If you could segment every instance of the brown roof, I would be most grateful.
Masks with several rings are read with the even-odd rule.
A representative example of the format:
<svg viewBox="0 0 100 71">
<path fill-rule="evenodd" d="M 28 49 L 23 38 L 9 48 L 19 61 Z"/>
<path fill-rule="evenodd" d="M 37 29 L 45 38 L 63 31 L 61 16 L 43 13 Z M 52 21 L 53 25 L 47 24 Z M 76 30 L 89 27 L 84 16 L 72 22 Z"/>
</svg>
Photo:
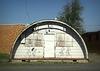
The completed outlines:
<svg viewBox="0 0 100 71">
<path fill-rule="evenodd" d="M 20 32 L 24 29 L 26 25 L 0 25 L 0 53 L 10 53 L 12 45 L 14 41 Z"/>
</svg>

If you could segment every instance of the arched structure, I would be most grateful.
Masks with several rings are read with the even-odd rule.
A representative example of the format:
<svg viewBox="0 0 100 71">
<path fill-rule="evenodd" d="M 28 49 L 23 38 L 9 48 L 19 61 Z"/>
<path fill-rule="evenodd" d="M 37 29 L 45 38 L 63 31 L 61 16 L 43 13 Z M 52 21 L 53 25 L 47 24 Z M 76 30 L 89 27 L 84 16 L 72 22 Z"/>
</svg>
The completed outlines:
<svg viewBox="0 0 100 71">
<path fill-rule="evenodd" d="M 27 27 L 19 34 L 14 43 L 12 47 L 11 56 L 12 61 L 13 59 L 18 60 L 52 60 L 50 59 L 55 60 L 87 60 L 88 58 L 88 54 L 86 46 L 83 40 L 76 30 L 71 27 L 65 23 L 60 21 L 50 20 L 42 20 L 44 21 L 40 21 L 33 23 Z"/>
</svg>

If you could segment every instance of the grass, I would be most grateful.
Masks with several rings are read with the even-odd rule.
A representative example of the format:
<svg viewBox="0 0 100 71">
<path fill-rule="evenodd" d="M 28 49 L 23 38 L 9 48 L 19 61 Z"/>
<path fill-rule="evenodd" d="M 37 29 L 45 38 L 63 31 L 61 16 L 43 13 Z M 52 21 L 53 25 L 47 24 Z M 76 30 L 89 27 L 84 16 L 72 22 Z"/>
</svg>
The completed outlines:
<svg viewBox="0 0 100 71">
<path fill-rule="evenodd" d="M 88 56 L 95 55 L 96 56 L 100 56 L 100 54 L 94 53 L 88 53 Z"/>
<path fill-rule="evenodd" d="M 0 63 L 7 62 L 9 62 L 10 56 L 9 54 L 5 53 L 0 53 Z"/>
<path fill-rule="evenodd" d="M 7 59 L 11 58 L 10 57 L 10 55 L 6 53 L 0 53 L 0 60 Z"/>
</svg>

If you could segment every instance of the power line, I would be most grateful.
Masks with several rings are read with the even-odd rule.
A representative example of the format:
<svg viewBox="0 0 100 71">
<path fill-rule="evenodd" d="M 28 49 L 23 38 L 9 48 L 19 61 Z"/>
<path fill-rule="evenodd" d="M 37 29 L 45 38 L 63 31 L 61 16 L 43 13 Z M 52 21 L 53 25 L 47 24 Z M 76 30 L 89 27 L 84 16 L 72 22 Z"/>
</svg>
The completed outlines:
<svg viewBox="0 0 100 71">
<path fill-rule="evenodd" d="M 27 15 L 29 24 L 30 22 L 31 24 L 30 20 L 28 11 L 27 6 L 26 0 L 25 0 L 25 4 Z"/>
</svg>

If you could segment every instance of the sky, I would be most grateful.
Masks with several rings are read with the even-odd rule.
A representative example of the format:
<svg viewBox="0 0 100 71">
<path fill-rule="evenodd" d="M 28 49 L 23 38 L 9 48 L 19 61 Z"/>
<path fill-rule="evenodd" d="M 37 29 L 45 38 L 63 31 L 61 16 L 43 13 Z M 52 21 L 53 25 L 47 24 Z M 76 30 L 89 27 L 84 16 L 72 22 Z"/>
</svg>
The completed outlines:
<svg viewBox="0 0 100 71">
<path fill-rule="evenodd" d="M 54 19 L 55 17 L 59 16 L 58 14 L 63 11 L 63 7 L 66 3 L 72 1 L 70 0 L 26 0 L 26 2 L 25 4 L 25 0 L 0 0 L 0 24 L 30 24 L 40 20 Z M 80 0 L 81 5 L 85 8 L 84 9 L 82 13 L 82 16 L 81 17 L 83 18 L 84 22 L 83 21 L 84 29 L 87 31 L 85 32 L 89 32 L 100 31 L 100 0 Z"/>
</svg>

